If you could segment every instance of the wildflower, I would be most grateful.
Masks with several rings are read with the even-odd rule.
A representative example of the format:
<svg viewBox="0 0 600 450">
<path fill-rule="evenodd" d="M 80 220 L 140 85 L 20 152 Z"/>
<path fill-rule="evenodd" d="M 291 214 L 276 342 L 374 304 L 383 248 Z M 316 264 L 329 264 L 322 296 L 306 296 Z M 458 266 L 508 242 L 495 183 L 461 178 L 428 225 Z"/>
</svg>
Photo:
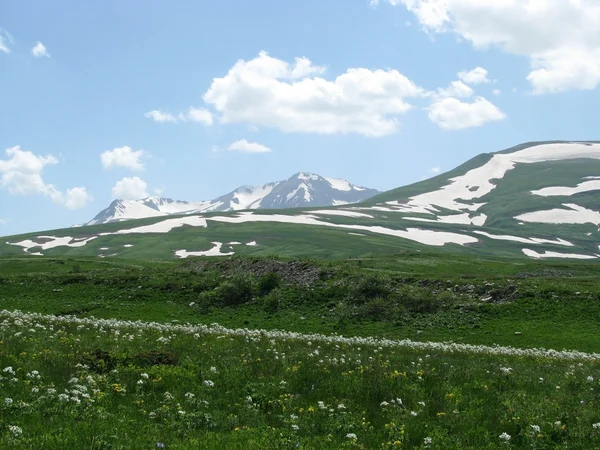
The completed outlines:
<svg viewBox="0 0 600 450">
<path fill-rule="evenodd" d="M 419 414 L 417 412 L 413 411 L 411 411 L 410 414 L 411 416 L 415 417 Z"/>
<path fill-rule="evenodd" d="M 425 402 L 424 401 L 420 401 L 419 403 L 418 401 L 418 404 L 424 407 L 425 406 Z"/>
<path fill-rule="evenodd" d="M 348 433 L 346 436 L 346 438 L 354 440 L 357 440 L 357 435 L 354 433 Z"/>
<path fill-rule="evenodd" d="M 508 433 L 504 432 L 498 437 L 502 440 L 506 442 L 509 442 L 511 438 L 511 437 Z"/>
<path fill-rule="evenodd" d="M 165 448 L 165 444 L 161 442 L 157 442 L 156 445 L 157 448 Z"/>
<path fill-rule="evenodd" d="M 12 436 L 18 437 L 22 434 L 22 430 L 19 426 L 13 425 L 9 425 L 8 427 L 9 431 L 14 435 Z"/>
<path fill-rule="evenodd" d="M 299 426 L 295 424 L 294 423 L 291 427 L 294 431 L 298 431 L 299 430 Z"/>
<path fill-rule="evenodd" d="M 137 383 L 137 385 L 143 385 L 144 383 L 144 381 L 142 380 L 138 380 Z"/>
<path fill-rule="evenodd" d="M 339 404 L 337 408 L 340 409 L 346 409 L 345 405 L 343 404 Z"/>
<path fill-rule="evenodd" d="M 210 380 L 204 380 L 203 383 L 205 386 L 210 387 L 214 387 L 214 382 Z"/>
<path fill-rule="evenodd" d="M 13 402 L 12 398 L 5 398 L 5 405 L 8 406 L 12 405 L 13 403 Z"/>
<path fill-rule="evenodd" d="M 185 397 L 189 400 L 193 399 L 195 396 L 196 395 L 190 392 L 187 392 L 185 395 Z"/>
<path fill-rule="evenodd" d="M 500 371 L 501 370 L 503 374 L 508 375 L 511 373 L 512 369 L 513 368 L 504 367 L 500 367 Z"/>
<path fill-rule="evenodd" d="M 13 370 L 12 366 L 9 366 L 4 369 L 3 370 L 4 373 L 7 373 L 14 376 L 17 373 Z"/>
<path fill-rule="evenodd" d="M 532 428 L 534 432 L 539 433 L 540 433 L 540 427 L 537 425 L 531 425 Z"/>
<path fill-rule="evenodd" d="M 39 388 L 35 387 L 33 387 L 31 391 L 33 393 L 37 393 L 39 392 Z"/>
<path fill-rule="evenodd" d="M 318 401 L 318 407 L 321 409 L 326 409 L 326 407 L 323 401 Z"/>
<path fill-rule="evenodd" d="M 425 437 L 424 440 L 424 445 L 428 446 L 432 444 L 432 440 L 433 441 L 431 437 Z"/>
<path fill-rule="evenodd" d="M 587 381 L 591 383 L 592 381 L 593 383 L 594 379 L 592 376 L 588 376 L 587 379 Z"/>
<path fill-rule="evenodd" d="M 58 397 L 59 401 L 67 401 L 69 400 L 69 396 L 66 394 L 62 393 L 61 395 L 60 393 Z"/>
<path fill-rule="evenodd" d="M 142 373 L 141 375 L 140 373 L 141 378 L 142 378 L 147 380 L 149 377 L 150 376 L 146 373 Z"/>
<path fill-rule="evenodd" d="M 211 373 L 212 372 L 213 373 L 217 373 L 217 368 L 213 366 L 210 368 Z"/>
<path fill-rule="evenodd" d="M 291 414 L 290 417 L 293 421 L 294 420 L 298 419 L 298 416 L 297 416 L 293 414 Z"/>
<path fill-rule="evenodd" d="M 150 418 L 152 419 L 156 418 L 156 413 L 154 412 L 150 412 L 149 415 Z"/>
<path fill-rule="evenodd" d="M 383 406 L 384 407 L 389 405 L 390 404 L 386 401 L 382 401 L 380 404 L 380 406 Z"/>
<path fill-rule="evenodd" d="M 599 423 L 595 423 L 591 426 L 595 429 L 600 429 L 600 422 Z"/>
</svg>

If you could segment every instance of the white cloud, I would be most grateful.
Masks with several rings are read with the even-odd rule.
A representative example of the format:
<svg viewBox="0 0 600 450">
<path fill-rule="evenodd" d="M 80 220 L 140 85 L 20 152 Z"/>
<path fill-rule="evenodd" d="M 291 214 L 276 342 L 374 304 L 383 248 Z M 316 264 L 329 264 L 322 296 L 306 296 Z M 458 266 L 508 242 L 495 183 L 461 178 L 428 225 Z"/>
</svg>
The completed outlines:
<svg viewBox="0 0 600 450">
<path fill-rule="evenodd" d="M 159 110 L 153 110 L 146 113 L 145 112 L 145 117 L 149 118 L 156 122 L 163 123 L 167 122 L 176 123 L 177 119 L 172 114 L 163 112 Z"/>
<path fill-rule="evenodd" d="M 199 108 L 189 107 L 187 114 L 180 114 L 180 119 L 183 120 L 187 120 L 187 121 L 200 123 L 206 126 L 211 126 L 213 123 L 213 117 L 212 113 L 208 110 L 204 108 Z"/>
<path fill-rule="evenodd" d="M 8 221 L 9 220 L 5 219 L 0 218 L 0 225 L 3 225 L 8 223 Z"/>
<path fill-rule="evenodd" d="M 65 202 L 65 206 L 69 209 L 79 209 L 84 207 L 92 201 L 92 197 L 88 193 L 85 187 L 74 187 L 66 191 Z"/>
<path fill-rule="evenodd" d="M 455 33 L 478 49 L 484 50 L 494 46 L 507 53 L 529 57 L 532 69 L 527 77 L 536 94 L 557 92 L 573 89 L 595 89 L 600 82 L 600 3 L 596 0 L 449 0 L 386 0 L 393 5 L 402 4 L 415 15 L 425 30 L 431 33 Z"/>
<path fill-rule="evenodd" d="M 463 81 L 468 84 L 473 84 L 473 85 L 485 83 L 489 83 L 491 81 L 487 77 L 488 71 L 482 67 L 478 67 L 468 72 L 459 72 L 458 77 Z"/>
<path fill-rule="evenodd" d="M 272 151 L 270 148 L 255 142 L 249 142 L 245 139 L 241 139 L 232 143 L 226 150 L 231 151 L 238 151 L 244 153 L 267 153 Z"/>
<path fill-rule="evenodd" d="M 502 92 L 500 91 L 502 90 L 496 89 L 492 91 L 492 94 L 496 96 L 502 95 L 501 94 Z"/>
<path fill-rule="evenodd" d="M 396 70 L 372 70 L 364 68 L 351 68 L 331 81 L 318 76 L 325 71 L 325 67 L 313 65 L 307 58 L 297 58 L 291 63 L 271 57 L 264 51 L 250 61 L 239 60 L 223 78 L 215 78 L 203 98 L 206 104 L 213 106 L 220 115 L 220 123 L 245 123 L 249 125 L 277 128 L 285 132 L 305 132 L 325 134 L 356 133 L 368 136 L 382 136 L 392 134 L 399 130 L 398 116 L 412 109 L 406 99 L 425 96 L 426 92 Z"/>
<path fill-rule="evenodd" d="M 54 202 L 65 206 L 70 209 L 75 209 L 84 205 L 89 198 L 84 188 L 78 187 L 67 190 L 66 196 L 53 185 L 45 183 L 42 178 L 41 173 L 45 166 L 57 164 L 58 160 L 53 155 L 41 156 L 36 155 L 29 151 L 22 150 L 19 145 L 5 150 L 8 159 L 4 160 L 0 159 L 0 187 L 8 190 L 9 193 L 20 195 L 43 195 L 48 197 Z M 84 199 L 83 192 L 86 196 Z"/>
<path fill-rule="evenodd" d="M 471 97 L 474 93 L 473 89 L 465 84 L 461 81 L 453 81 L 448 88 L 438 89 L 437 95 L 441 97 Z"/>
<path fill-rule="evenodd" d="M 116 198 L 128 200 L 135 200 L 148 197 L 147 188 L 147 183 L 138 177 L 125 177 L 117 182 L 112 189 L 112 194 L 113 198 Z"/>
<path fill-rule="evenodd" d="M 10 44 L 14 43 L 14 40 L 10 33 L 7 32 L 7 31 L 0 28 L 0 52 L 6 53 L 7 54 L 11 53 L 11 50 L 8 45 L 10 42 Z"/>
<path fill-rule="evenodd" d="M 469 103 L 463 102 L 455 98 L 443 98 L 435 101 L 429 108 L 429 119 L 442 128 L 448 130 L 458 130 L 480 126 L 488 122 L 497 121 L 501 120 L 505 118 L 505 114 L 483 97 L 476 97 L 475 100 Z"/>
<path fill-rule="evenodd" d="M 39 40 L 34 47 L 31 50 L 32 55 L 36 58 L 40 58 L 45 57 L 50 58 L 50 54 L 47 51 L 47 49 Z"/>
<path fill-rule="evenodd" d="M 430 170 L 431 173 L 434 174 L 439 174 L 441 172 L 441 168 L 437 167 L 432 167 Z"/>
<path fill-rule="evenodd" d="M 141 162 L 141 158 L 146 154 L 143 150 L 134 151 L 130 146 L 124 146 L 119 148 L 115 148 L 110 151 L 106 151 L 101 154 L 101 161 L 104 168 L 107 169 L 118 167 L 127 168 L 133 170 L 143 170 L 144 166 Z"/>
</svg>

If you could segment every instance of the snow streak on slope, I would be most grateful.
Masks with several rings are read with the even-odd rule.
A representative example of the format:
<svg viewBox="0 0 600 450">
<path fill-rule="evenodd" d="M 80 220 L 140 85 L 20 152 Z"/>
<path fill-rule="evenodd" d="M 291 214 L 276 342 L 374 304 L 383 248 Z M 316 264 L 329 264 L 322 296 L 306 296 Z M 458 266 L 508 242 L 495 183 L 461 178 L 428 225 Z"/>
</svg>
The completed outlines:
<svg viewBox="0 0 600 450">
<path fill-rule="evenodd" d="M 533 250 L 524 248 L 522 249 L 523 253 L 532 258 L 538 259 L 543 258 L 557 258 L 580 259 L 597 259 L 597 257 L 592 255 L 572 254 L 554 252 L 550 251 L 546 251 L 543 253 L 538 253 Z"/>
<path fill-rule="evenodd" d="M 180 258 L 186 258 L 190 256 L 224 256 L 233 255 L 235 252 L 222 253 L 221 250 L 223 244 L 220 242 L 211 242 L 215 246 L 209 250 L 203 251 L 195 251 L 179 250 L 175 251 L 175 255 Z"/>
<path fill-rule="evenodd" d="M 549 210 L 544 210 L 525 213 L 515 217 L 515 219 L 525 222 L 561 224 L 582 224 L 591 223 L 596 225 L 600 225 L 600 212 L 594 211 L 575 204 L 567 203 L 562 205 L 571 209 L 563 209 L 557 208 Z"/>
<path fill-rule="evenodd" d="M 580 183 L 575 187 L 564 187 L 558 186 L 548 187 L 537 190 L 531 191 L 532 194 L 542 196 L 570 196 L 579 193 L 597 190 L 600 190 L 600 180 L 594 180 L 590 181 L 587 181 Z"/>
<path fill-rule="evenodd" d="M 475 234 L 479 234 L 495 240 L 503 240 L 523 243 L 536 244 L 552 244 L 566 246 L 575 246 L 571 242 L 558 238 L 557 240 L 553 240 L 538 238 L 524 238 L 515 236 L 507 235 L 494 235 L 486 232 L 480 231 L 474 231 Z"/>
</svg>

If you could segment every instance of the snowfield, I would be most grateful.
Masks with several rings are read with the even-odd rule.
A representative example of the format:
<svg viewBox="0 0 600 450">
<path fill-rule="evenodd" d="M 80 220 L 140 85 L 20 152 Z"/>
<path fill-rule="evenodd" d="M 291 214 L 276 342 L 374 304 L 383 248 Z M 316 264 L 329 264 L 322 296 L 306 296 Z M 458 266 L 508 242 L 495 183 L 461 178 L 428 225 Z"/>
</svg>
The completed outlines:
<svg viewBox="0 0 600 450">
<path fill-rule="evenodd" d="M 175 251 L 175 255 L 180 258 L 186 258 L 190 256 L 224 256 L 233 255 L 235 252 L 222 253 L 221 250 L 223 244 L 220 242 L 211 242 L 215 246 L 209 250 L 203 251 L 192 251 L 188 252 L 187 250 L 179 250 Z"/>
<path fill-rule="evenodd" d="M 549 251 L 545 251 L 544 253 L 539 253 L 533 250 L 524 248 L 522 251 L 524 254 L 532 258 L 540 259 L 541 258 L 557 258 L 580 259 L 597 259 L 597 256 L 590 255 L 561 253 Z"/>
<path fill-rule="evenodd" d="M 516 242 L 532 244 L 551 244 L 567 246 L 575 246 L 571 242 L 558 238 L 557 240 L 553 240 L 538 238 L 524 238 L 515 236 L 507 235 L 494 235 L 486 232 L 480 231 L 474 231 L 474 233 L 485 236 L 492 239 L 499 240 L 513 241 Z"/>
<path fill-rule="evenodd" d="M 543 188 L 538 190 L 531 191 L 532 195 L 547 196 L 570 196 L 579 193 L 592 191 L 596 190 L 600 190 L 600 180 L 593 180 L 591 181 L 587 181 L 580 183 L 575 187 L 562 187 L 556 186 Z"/>
<path fill-rule="evenodd" d="M 525 222 L 559 224 L 582 224 L 591 223 L 596 225 L 600 224 L 600 212 L 594 211 L 578 205 L 569 203 L 566 203 L 562 205 L 570 209 L 562 209 L 558 208 L 547 210 L 536 211 L 523 214 L 515 217 L 515 219 Z"/>
</svg>

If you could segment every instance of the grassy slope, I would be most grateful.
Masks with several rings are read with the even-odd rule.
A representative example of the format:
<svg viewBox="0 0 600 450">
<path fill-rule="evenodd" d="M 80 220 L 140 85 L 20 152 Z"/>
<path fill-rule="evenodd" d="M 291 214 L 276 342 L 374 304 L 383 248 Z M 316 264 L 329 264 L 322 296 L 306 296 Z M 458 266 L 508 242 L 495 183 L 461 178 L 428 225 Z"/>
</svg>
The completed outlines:
<svg viewBox="0 0 600 450">
<path fill-rule="evenodd" d="M 575 349 L 593 351 L 598 349 L 600 330 L 600 285 L 595 264 L 481 258 L 441 253 L 409 252 L 393 257 L 351 260 L 345 262 L 305 263 L 330 277 L 305 287 L 283 284 L 270 295 L 262 295 L 256 290 L 261 277 L 251 279 L 254 301 L 244 301 L 237 305 L 224 305 L 225 288 L 237 266 L 252 264 L 243 259 L 207 260 L 201 271 L 195 270 L 197 262 L 153 262 L 87 258 L 54 259 L 0 258 L 0 308 L 58 314 L 75 314 L 111 318 L 151 320 L 166 322 L 173 320 L 206 324 L 217 322 L 225 326 L 341 333 L 345 335 L 375 335 L 422 340 L 453 340 L 458 342 Z M 381 287 L 364 293 L 364 284 L 376 276 L 374 284 Z M 497 304 L 480 301 L 491 295 Z M 274 270 L 267 262 L 267 271 Z"/>
</svg>

